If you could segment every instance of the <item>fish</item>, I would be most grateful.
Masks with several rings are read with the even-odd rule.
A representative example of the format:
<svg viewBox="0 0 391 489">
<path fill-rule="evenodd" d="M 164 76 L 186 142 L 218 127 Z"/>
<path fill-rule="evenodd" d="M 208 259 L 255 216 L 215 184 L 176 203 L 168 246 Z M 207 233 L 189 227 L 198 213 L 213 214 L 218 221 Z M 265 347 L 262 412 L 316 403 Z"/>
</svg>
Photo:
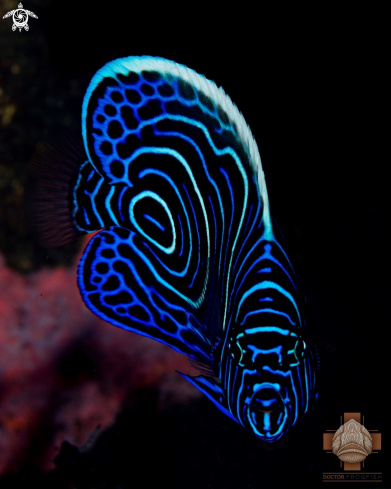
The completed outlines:
<svg viewBox="0 0 391 489">
<path fill-rule="evenodd" d="M 285 435 L 308 410 L 316 397 L 315 378 L 318 356 L 311 331 L 306 321 L 305 297 L 290 257 L 287 243 L 271 213 L 265 177 L 257 144 L 242 114 L 221 87 L 184 65 L 160 57 L 130 56 L 109 61 L 93 76 L 83 99 L 81 135 L 60 134 L 39 145 L 28 167 L 25 190 L 26 213 L 37 241 L 45 247 L 61 246 L 88 233 L 95 233 L 84 249 L 77 269 L 77 283 L 84 302 L 93 313 L 115 326 L 156 340 L 187 356 L 201 375 L 193 376 L 177 372 L 197 388 L 224 414 L 267 443 L 275 442 Z"/>
</svg>

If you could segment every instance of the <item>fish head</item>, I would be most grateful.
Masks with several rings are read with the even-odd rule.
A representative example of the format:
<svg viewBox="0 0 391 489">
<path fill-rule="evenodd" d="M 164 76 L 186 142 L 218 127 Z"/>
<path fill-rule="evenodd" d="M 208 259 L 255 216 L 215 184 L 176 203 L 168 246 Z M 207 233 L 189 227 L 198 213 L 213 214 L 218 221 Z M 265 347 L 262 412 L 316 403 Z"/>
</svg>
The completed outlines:
<svg viewBox="0 0 391 489">
<path fill-rule="evenodd" d="M 243 425 L 254 433 L 256 437 L 268 442 L 275 442 L 284 435 L 308 409 L 309 403 L 314 393 L 314 378 L 313 359 L 309 343 L 299 334 L 278 328 L 262 327 L 239 333 L 230 345 L 231 373 L 228 377 L 227 391 L 226 396 L 229 403 L 230 410 Z"/>
</svg>

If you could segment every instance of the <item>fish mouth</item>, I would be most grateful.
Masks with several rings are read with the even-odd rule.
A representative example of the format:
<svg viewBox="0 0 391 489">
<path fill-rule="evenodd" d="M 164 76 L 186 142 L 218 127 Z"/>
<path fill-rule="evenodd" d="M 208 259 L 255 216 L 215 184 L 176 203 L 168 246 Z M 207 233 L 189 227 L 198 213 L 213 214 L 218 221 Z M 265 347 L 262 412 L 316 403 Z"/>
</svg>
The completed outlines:
<svg viewBox="0 0 391 489">
<path fill-rule="evenodd" d="M 270 442 L 275 441 L 283 435 L 288 416 L 287 415 L 287 408 L 279 391 L 271 385 L 266 384 L 255 391 L 249 402 L 248 409 L 248 419 L 251 426 L 257 437 Z"/>
</svg>

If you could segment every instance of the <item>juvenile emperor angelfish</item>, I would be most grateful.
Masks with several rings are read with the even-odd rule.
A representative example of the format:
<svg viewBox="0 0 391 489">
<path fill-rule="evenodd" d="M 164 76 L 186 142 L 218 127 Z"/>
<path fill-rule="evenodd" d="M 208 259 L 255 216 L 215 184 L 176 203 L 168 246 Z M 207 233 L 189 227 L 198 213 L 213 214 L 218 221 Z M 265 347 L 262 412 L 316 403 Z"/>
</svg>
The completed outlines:
<svg viewBox="0 0 391 489">
<path fill-rule="evenodd" d="M 202 374 L 196 377 L 180 374 L 204 393 L 221 411 L 266 442 L 273 442 L 281 438 L 307 410 L 315 394 L 315 354 L 303 314 L 304 300 L 282 236 L 271 216 L 265 180 L 257 145 L 242 115 L 222 89 L 187 67 L 162 58 L 142 56 L 113 60 L 99 70 L 89 84 L 82 106 L 82 144 L 67 136 L 40 145 L 29 167 L 26 188 L 26 210 L 38 240 L 46 247 L 61 245 L 86 233 L 97 232 L 86 246 L 79 264 L 77 278 L 82 297 L 88 308 L 101 318 L 116 326 L 157 340 L 188 356 Z"/>
</svg>

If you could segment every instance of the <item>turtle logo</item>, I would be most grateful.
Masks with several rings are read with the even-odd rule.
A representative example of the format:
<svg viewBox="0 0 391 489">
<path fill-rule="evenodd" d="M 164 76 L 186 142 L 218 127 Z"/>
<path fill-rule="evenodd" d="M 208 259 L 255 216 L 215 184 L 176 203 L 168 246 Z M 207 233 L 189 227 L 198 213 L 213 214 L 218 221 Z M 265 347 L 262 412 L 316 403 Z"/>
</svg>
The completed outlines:
<svg viewBox="0 0 391 489">
<path fill-rule="evenodd" d="M 23 9 L 22 3 L 19 3 L 18 8 L 14 10 L 7 12 L 3 17 L 3 19 L 13 16 L 13 21 L 12 30 L 14 31 L 18 28 L 20 33 L 23 27 L 27 31 L 29 30 L 28 21 L 28 16 L 38 19 L 37 15 L 32 12 L 28 10 Z"/>
</svg>

